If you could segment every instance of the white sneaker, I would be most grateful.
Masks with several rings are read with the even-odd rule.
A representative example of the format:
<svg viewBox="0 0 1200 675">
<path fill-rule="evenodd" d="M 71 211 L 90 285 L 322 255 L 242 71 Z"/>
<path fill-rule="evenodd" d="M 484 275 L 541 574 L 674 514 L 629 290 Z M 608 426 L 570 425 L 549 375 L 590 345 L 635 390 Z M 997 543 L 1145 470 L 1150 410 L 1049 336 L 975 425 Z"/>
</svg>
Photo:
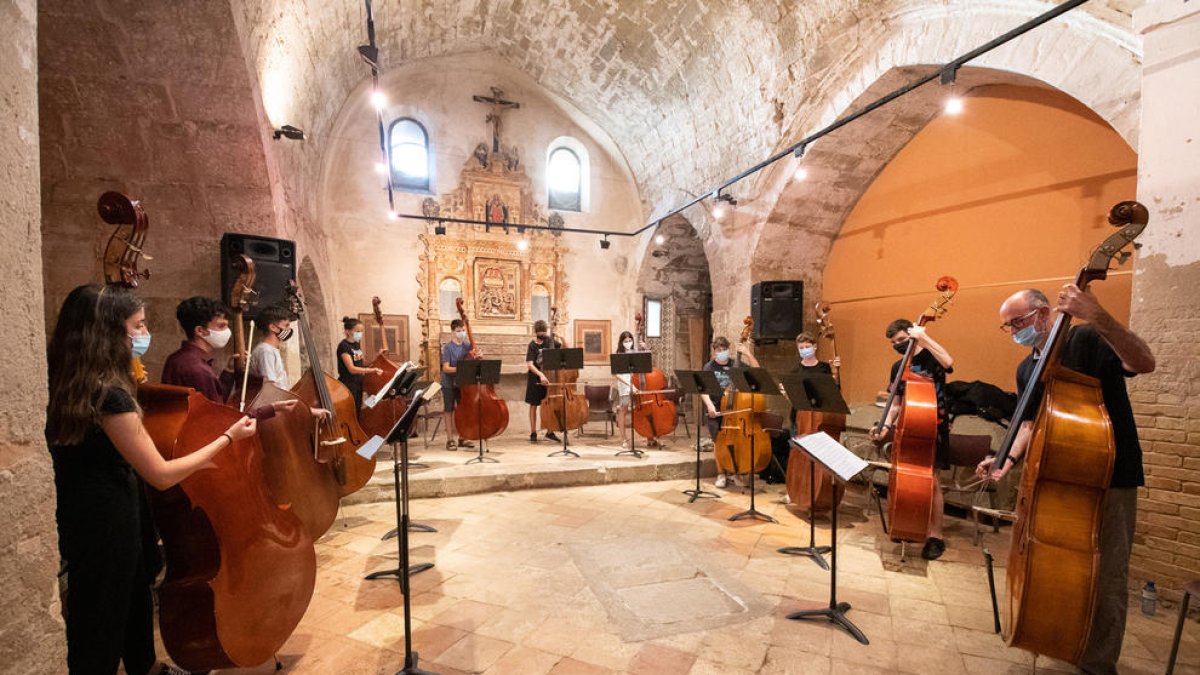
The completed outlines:
<svg viewBox="0 0 1200 675">
<path fill-rule="evenodd" d="M 715 487 L 720 488 L 725 488 L 727 484 L 727 478 L 725 474 L 719 474 L 716 478 L 714 483 Z"/>
<path fill-rule="evenodd" d="M 778 503 L 786 505 L 791 504 L 790 496 L 786 493 L 782 495 L 782 496 Z"/>
</svg>

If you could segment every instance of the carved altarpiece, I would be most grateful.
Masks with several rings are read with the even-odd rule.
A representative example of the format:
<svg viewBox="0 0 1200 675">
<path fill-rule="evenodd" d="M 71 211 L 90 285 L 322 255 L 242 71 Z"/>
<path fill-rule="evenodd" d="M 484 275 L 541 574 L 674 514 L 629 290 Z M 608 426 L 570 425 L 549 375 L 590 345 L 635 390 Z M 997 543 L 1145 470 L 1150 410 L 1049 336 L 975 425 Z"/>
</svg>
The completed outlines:
<svg viewBox="0 0 1200 675">
<path fill-rule="evenodd" d="M 541 230 L 518 231 L 515 223 L 542 224 L 549 222 L 533 198 L 532 183 L 519 162 L 516 147 L 492 152 L 482 142 L 460 172 L 459 187 L 438 200 L 426 199 L 423 215 L 484 221 L 490 225 L 445 223 L 445 235 L 435 234 L 436 222 L 428 222 L 426 232 L 420 237 L 424 247 L 418 274 L 418 321 L 421 327 L 423 366 L 439 364 L 439 347 L 448 337 L 450 318 L 441 315 L 439 290 L 448 278 L 458 282 L 474 335 L 488 358 L 501 358 L 505 373 L 524 372 L 525 347 L 532 333 L 534 289 L 540 286 L 559 309 L 559 335 L 567 333 L 566 296 L 568 288 L 563 267 L 565 250 L 557 233 Z M 523 252 L 517 247 L 521 238 L 529 243 Z"/>
</svg>

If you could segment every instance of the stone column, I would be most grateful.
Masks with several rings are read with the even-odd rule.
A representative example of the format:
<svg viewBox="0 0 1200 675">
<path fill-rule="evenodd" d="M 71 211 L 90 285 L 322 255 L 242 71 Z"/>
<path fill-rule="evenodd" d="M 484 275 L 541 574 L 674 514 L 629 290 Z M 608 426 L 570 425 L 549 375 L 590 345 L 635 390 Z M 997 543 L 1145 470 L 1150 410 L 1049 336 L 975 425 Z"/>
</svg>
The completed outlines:
<svg viewBox="0 0 1200 675">
<path fill-rule="evenodd" d="M 56 579 L 59 562 L 54 512 L 55 502 L 52 471 L 42 431 L 46 401 L 45 329 L 43 313 L 38 98 L 37 10 L 35 0 L 0 0 L 0 20 L 9 36 L 0 42 L 0 144 L 6 150 L 0 157 L 0 235 L 5 244 L 0 250 L 0 269 L 4 269 L 7 292 L 0 297 L 0 312 L 4 317 L 0 343 L 5 384 L 0 391 L 0 510 L 0 580 L 0 607 L 6 608 L 0 620 L 0 662 L 8 673 L 60 673 L 65 670 L 65 642 Z"/>
<path fill-rule="evenodd" d="M 1133 379 L 1131 389 L 1143 447 L 1148 486 L 1142 492 L 1129 584 L 1140 587 L 1148 578 L 1156 581 L 1163 596 L 1178 600 L 1182 585 L 1200 571 L 1200 296 L 1194 290 L 1200 286 L 1200 88 L 1200 3 L 1183 0 L 1157 0 L 1148 3 L 1134 14 L 1135 27 L 1144 41 L 1138 199 L 1150 209 L 1151 220 L 1143 235 L 1133 283 L 1132 327 L 1148 341 L 1158 361 L 1156 372 Z"/>
</svg>

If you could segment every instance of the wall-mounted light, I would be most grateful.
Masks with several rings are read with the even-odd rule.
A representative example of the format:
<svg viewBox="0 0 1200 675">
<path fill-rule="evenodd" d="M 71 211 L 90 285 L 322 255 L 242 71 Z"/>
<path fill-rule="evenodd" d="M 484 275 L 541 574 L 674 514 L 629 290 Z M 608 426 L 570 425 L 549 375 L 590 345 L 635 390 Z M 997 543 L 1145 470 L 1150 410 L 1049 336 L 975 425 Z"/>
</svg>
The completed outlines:
<svg viewBox="0 0 1200 675">
<path fill-rule="evenodd" d="M 377 111 L 383 111 L 387 104 L 387 99 L 385 94 L 378 90 L 374 90 L 371 95 L 371 103 Z"/>
<path fill-rule="evenodd" d="M 808 177 L 808 172 L 806 168 L 802 166 L 798 166 L 793 175 L 793 179 L 798 182 L 805 181 Z"/>
<path fill-rule="evenodd" d="M 529 244 L 528 239 L 522 238 L 517 241 L 516 246 L 519 251 L 525 251 L 529 249 Z"/>
<path fill-rule="evenodd" d="M 605 235 L 599 242 L 601 249 L 605 250 L 610 249 L 611 243 L 608 239 L 608 235 Z"/>
<path fill-rule="evenodd" d="M 435 224 L 434 231 L 435 235 L 443 236 L 446 235 L 446 228 L 444 224 L 440 220 L 436 226 Z"/>
<path fill-rule="evenodd" d="M 713 208 L 713 216 L 719 220 L 725 218 L 731 208 L 737 206 L 737 201 L 732 195 L 718 191 L 715 198 L 716 203 Z"/>
<path fill-rule="evenodd" d="M 397 212 L 393 210 L 389 210 L 388 213 L 388 219 L 391 220 L 397 220 L 399 216 L 398 216 Z"/>
<path fill-rule="evenodd" d="M 944 104 L 944 110 L 947 115 L 959 115 L 964 111 L 965 105 L 963 99 L 957 96 L 952 96 L 947 98 Z"/>
<path fill-rule="evenodd" d="M 285 137 L 291 140 L 305 140 L 305 135 L 304 131 L 291 125 L 286 125 L 286 124 L 273 131 L 273 140 L 278 140 L 282 137 Z"/>
</svg>

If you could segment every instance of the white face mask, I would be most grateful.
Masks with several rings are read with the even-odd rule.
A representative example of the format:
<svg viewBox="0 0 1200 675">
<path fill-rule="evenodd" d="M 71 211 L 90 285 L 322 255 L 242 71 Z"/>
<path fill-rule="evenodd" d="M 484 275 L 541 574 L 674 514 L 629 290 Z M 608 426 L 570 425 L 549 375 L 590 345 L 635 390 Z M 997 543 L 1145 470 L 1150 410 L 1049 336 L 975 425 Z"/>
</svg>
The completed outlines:
<svg viewBox="0 0 1200 675">
<path fill-rule="evenodd" d="M 623 345 L 626 350 L 632 350 L 634 346 L 634 345 L 633 341 L 626 341 L 622 343 L 624 344 Z"/>
<path fill-rule="evenodd" d="M 232 333 L 232 329 L 226 328 L 221 330 L 210 330 L 208 335 L 202 337 L 203 340 L 215 349 L 221 349 L 225 347 L 231 339 Z"/>
<path fill-rule="evenodd" d="M 357 331 L 352 334 L 352 338 L 354 342 L 361 342 L 365 334 L 361 331 Z"/>
</svg>

